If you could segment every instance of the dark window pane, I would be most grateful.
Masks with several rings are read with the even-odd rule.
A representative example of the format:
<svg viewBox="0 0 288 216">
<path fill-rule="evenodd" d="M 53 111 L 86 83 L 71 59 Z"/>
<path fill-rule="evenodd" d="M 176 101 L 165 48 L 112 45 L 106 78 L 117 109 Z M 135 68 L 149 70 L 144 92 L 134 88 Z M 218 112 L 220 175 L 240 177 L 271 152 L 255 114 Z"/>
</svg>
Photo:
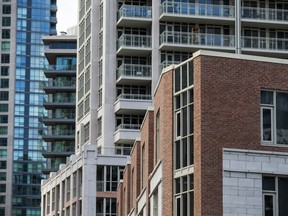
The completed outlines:
<svg viewBox="0 0 288 216">
<path fill-rule="evenodd" d="M 274 213 L 274 207 L 273 196 L 271 195 L 265 195 L 264 198 L 264 202 L 265 216 L 274 216 L 273 211 Z"/>
<path fill-rule="evenodd" d="M 263 177 L 262 184 L 263 191 L 264 190 L 275 191 L 275 177 L 273 177 L 265 176 L 267 177 Z"/>
<path fill-rule="evenodd" d="M 286 93 L 277 93 L 276 96 L 276 117 L 277 123 L 276 121 L 276 126 L 277 134 L 276 132 L 277 138 L 277 144 L 288 144 L 288 94 Z"/>
<path fill-rule="evenodd" d="M 180 193 L 180 178 L 176 178 L 178 179 L 175 179 L 175 192 L 176 194 Z"/>
<path fill-rule="evenodd" d="M 265 141 L 272 141 L 272 124 L 271 113 L 271 109 L 263 109 L 262 116 L 263 114 L 262 118 L 263 120 L 262 125 L 263 123 L 262 128 L 263 132 L 262 137 L 263 135 L 262 139 Z"/>
<path fill-rule="evenodd" d="M 180 158 L 181 160 L 180 151 L 180 141 L 176 141 L 178 142 L 175 142 L 175 151 L 176 149 L 175 155 L 176 153 L 175 158 L 176 156 L 175 168 L 178 169 L 180 168 Z"/>
<path fill-rule="evenodd" d="M 271 91 L 261 91 L 261 104 L 273 104 L 273 92 Z"/>
<path fill-rule="evenodd" d="M 278 180 L 278 191 L 279 195 L 278 199 L 279 205 L 279 215 L 288 215 L 288 204 L 287 206 L 288 200 L 288 178 L 283 178 L 279 177 Z"/>
<path fill-rule="evenodd" d="M 180 68 L 179 67 L 175 69 L 175 92 L 178 92 L 180 89 Z"/>
</svg>

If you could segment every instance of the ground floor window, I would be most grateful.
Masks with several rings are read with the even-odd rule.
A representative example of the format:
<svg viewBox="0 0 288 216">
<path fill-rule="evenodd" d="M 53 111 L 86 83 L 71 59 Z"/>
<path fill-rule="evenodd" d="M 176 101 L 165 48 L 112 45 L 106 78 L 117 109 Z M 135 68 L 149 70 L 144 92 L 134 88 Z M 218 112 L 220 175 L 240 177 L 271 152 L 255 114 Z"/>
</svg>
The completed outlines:
<svg viewBox="0 0 288 216">
<path fill-rule="evenodd" d="M 288 177 L 263 176 L 262 182 L 263 196 L 263 212 L 264 216 L 281 216 L 288 215 L 288 204 L 287 206 L 288 200 Z"/>
</svg>

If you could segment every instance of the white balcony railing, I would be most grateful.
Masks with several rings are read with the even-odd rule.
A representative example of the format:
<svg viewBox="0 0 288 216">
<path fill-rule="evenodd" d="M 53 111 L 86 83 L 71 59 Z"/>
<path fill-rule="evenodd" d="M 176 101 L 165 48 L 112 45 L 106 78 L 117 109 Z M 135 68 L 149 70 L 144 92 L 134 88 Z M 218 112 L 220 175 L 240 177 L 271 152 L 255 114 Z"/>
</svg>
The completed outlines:
<svg viewBox="0 0 288 216">
<path fill-rule="evenodd" d="M 242 7 L 241 10 L 242 8 L 241 14 L 242 12 L 242 18 L 247 19 L 270 20 L 271 21 L 288 21 L 288 10 L 282 9 L 278 9 L 262 8 L 256 7 L 258 8 L 252 7 Z"/>
<path fill-rule="evenodd" d="M 207 16 L 224 17 L 229 18 L 229 17 L 233 18 L 235 15 L 234 10 L 235 12 L 234 6 L 224 5 L 203 4 L 192 3 L 182 2 L 177 2 L 165 1 L 161 4 L 160 9 L 160 14 L 167 13 L 165 14 L 182 15 L 188 15 Z"/>
<path fill-rule="evenodd" d="M 121 47 L 126 47 L 143 48 L 151 48 L 152 45 L 151 40 L 151 36 L 147 35 L 137 35 L 123 34 L 123 36 L 122 34 L 118 40 L 118 49 Z"/>
<path fill-rule="evenodd" d="M 140 130 L 141 124 L 121 124 L 116 127 L 116 131 L 119 130 L 123 129 L 126 130 Z"/>
<path fill-rule="evenodd" d="M 257 37 L 243 36 L 242 39 L 242 47 L 245 48 L 257 49 L 283 51 L 287 51 L 288 49 L 288 39 L 275 38 Z"/>
<path fill-rule="evenodd" d="M 118 99 L 122 99 L 137 100 L 152 100 L 152 96 L 151 95 L 143 94 L 127 94 L 123 93 L 121 94 L 116 98 Z"/>
<path fill-rule="evenodd" d="M 117 70 L 117 78 L 122 77 L 120 76 L 131 77 L 143 77 L 147 78 L 151 77 L 151 66 L 149 65 L 131 64 L 122 64 Z"/>
<path fill-rule="evenodd" d="M 203 46 L 224 47 L 234 47 L 235 45 L 234 35 L 211 34 L 205 33 L 188 33 L 178 32 L 168 31 L 164 31 L 160 36 L 160 44 L 166 43 L 169 44 L 173 44 L 177 45 L 181 44 L 186 46 L 187 45 L 197 45 Z"/>
<path fill-rule="evenodd" d="M 148 6 L 130 5 L 122 5 L 120 9 L 118 11 L 118 20 L 123 17 L 136 18 L 152 18 L 152 7 Z"/>
</svg>

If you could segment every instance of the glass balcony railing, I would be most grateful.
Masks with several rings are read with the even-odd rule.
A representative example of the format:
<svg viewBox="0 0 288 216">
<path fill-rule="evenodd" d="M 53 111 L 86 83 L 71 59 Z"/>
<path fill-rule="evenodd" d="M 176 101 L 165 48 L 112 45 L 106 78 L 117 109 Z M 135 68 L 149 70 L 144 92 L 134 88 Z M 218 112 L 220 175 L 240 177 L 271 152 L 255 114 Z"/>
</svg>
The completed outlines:
<svg viewBox="0 0 288 216">
<path fill-rule="evenodd" d="M 275 38 L 257 37 L 243 36 L 242 39 L 242 47 L 245 48 L 258 49 L 278 51 L 287 51 L 288 49 L 288 39 Z"/>
<path fill-rule="evenodd" d="M 242 7 L 242 18 L 247 19 L 269 20 L 272 21 L 288 21 L 288 10 L 280 9 L 261 8 L 249 7 Z"/>
<path fill-rule="evenodd" d="M 231 17 L 231 18 L 235 17 L 235 11 L 234 6 L 224 5 L 203 4 L 192 3 L 180 2 L 174 2 L 166 1 L 161 4 L 160 9 L 160 14 L 164 14 L 164 13 L 168 14 L 181 15 L 188 15 L 207 16 L 224 17 L 228 18 Z"/>
<path fill-rule="evenodd" d="M 118 50 L 121 47 L 136 47 L 147 48 L 151 48 L 152 46 L 151 40 L 151 36 L 145 35 L 133 35 L 123 34 L 118 40 Z"/>
<path fill-rule="evenodd" d="M 116 127 L 116 131 L 121 129 L 130 130 L 140 130 L 141 124 L 121 124 Z"/>
<path fill-rule="evenodd" d="M 46 82 L 46 87 L 71 87 L 76 86 L 76 80 L 49 80 L 47 84 Z"/>
<path fill-rule="evenodd" d="M 48 148 L 44 151 L 47 152 L 57 153 L 60 152 L 74 152 L 75 148 L 75 144 L 73 143 L 70 145 L 55 145 L 51 144 L 53 145 L 48 145 Z"/>
<path fill-rule="evenodd" d="M 75 65 L 49 65 L 46 69 L 46 70 L 59 71 L 76 71 L 77 66 Z"/>
<path fill-rule="evenodd" d="M 198 45 L 202 46 L 223 47 L 234 47 L 235 45 L 234 35 L 211 34 L 205 33 L 186 33 L 180 32 L 164 31 L 160 36 L 160 44 L 166 43 L 171 44 L 177 44 L 177 45 L 181 44 L 186 46 L 187 45 Z"/>
<path fill-rule="evenodd" d="M 76 116 L 75 111 L 75 110 L 72 112 L 63 112 L 53 113 L 50 115 L 47 116 L 49 117 L 44 117 L 46 120 L 47 118 L 50 119 L 48 118 L 52 119 L 50 118 L 59 119 L 75 119 Z"/>
<path fill-rule="evenodd" d="M 50 136 L 60 136 L 65 135 L 63 136 L 75 135 L 75 129 L 52 129 L 48 131 L 46 135 L 46 132 L 43 132 L 43 135 Z"/>
<path fill-rule="evenodd" d="M 117 70 L 117 79 L 122 76 L 129 77 L 143 77 L 147 78 L 151 77 L 151 66 L 149 65 L 130 64 L 129 64 L 122 64 Z"/>
<path fill-rule="evenodd" d="M 127 94 L 123 93 L 121 94 L 116 98 L 118 99 L 122 99 L 137 100 L 152 100 L 152 96 L 151 95 L 143 94 Z"/>
<path fill-rule="evenodd" d="M 76 103 L 76 96 L 71 97 L 63 96 L 64 97 L 54 98 L 44 99 L 44 102 L 47 103 Z"/>
<path fill-rule="evenodd" d="M 152 7 L 148 6 L 129 5 L 122 5 L 120 9 L 118 11 L 118 20 L 123 17 L 136 18 L 152 18 Z"/>
</svg>

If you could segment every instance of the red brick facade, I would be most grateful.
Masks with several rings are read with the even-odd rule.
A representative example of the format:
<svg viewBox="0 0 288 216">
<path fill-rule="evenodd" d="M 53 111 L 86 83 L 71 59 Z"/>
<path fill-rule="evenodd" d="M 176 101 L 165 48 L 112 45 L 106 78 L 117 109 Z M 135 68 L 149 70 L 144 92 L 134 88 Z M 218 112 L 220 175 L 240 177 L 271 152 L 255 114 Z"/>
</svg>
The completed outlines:
<svg viewBox="0 0 288 216">
<path fill-rule="evenodd" d="M 218 216 L 223 215 L 223 204 L 222 159 L 223 148 L 228 148 L 282 152 L 288 152 L 288 148 L 261 145 L 260 138 L 260 95 L 261 89 L 284 91 L 288 92 L 288 64 L 274 63 L 259 59 L 249 60 L 232 54 L 231 57 L 219 57 L 219 53 L 215 55 L 198 55 L 193 59 L 194 67 L 194 216 Z M 160 159 L 163 171 L 162 182 L 162 215 L 173 215 L 173 142 L 173 71 L 163 73 L 154 97 L 154 111 L 148 111 L 141 131 L 141 142 L 136 142 L 131 157 L 131 171 L 134 167 L 136 187 L 134 197 L 138 197 L 142 191 L 141 178 L 141 166 L 143 144 L 146 150 L 145 159 L 147 171 L 144 172 L 146 176 L 144 186 L 149 194 L 149 174 L 153 173 L 153 168 L 159 163 L 156 159 L 156 116 L 160 112 Z M 130 185 L 125 183 L 118 188 L 117 204 L 122 204 L 124 187 Z M 135 208 L 135 216 L 138 212 L 136 198 L 130 209 Z M 148 215 L 150 215 L 149 204 L 149 195 L 146 202 Z M 123 213 L 116 212 L 118 216 L 123 215 Z"/>
<path fill-rule="evenodd" d="M 223 148 L 232 148 L 254 150 L 263 150 L 284 152 L 288 152 L 288 148 L 278 147 L 270 147 L 261 145 L 260 140 L 260 90 L 264 89 L 284 91 L 288 91 L 288 65 L 282 64 L 227 58 L 200 55 L 194 59 L 194 102 L 195 106 L 194 111 L 194 166 L 195 170 L 194 177 L 194 212 L 195 216 L 221 216 L 223 211 L 222 206 L 223 201 L 222 196 L 222 152 Z"/>
</svg>

